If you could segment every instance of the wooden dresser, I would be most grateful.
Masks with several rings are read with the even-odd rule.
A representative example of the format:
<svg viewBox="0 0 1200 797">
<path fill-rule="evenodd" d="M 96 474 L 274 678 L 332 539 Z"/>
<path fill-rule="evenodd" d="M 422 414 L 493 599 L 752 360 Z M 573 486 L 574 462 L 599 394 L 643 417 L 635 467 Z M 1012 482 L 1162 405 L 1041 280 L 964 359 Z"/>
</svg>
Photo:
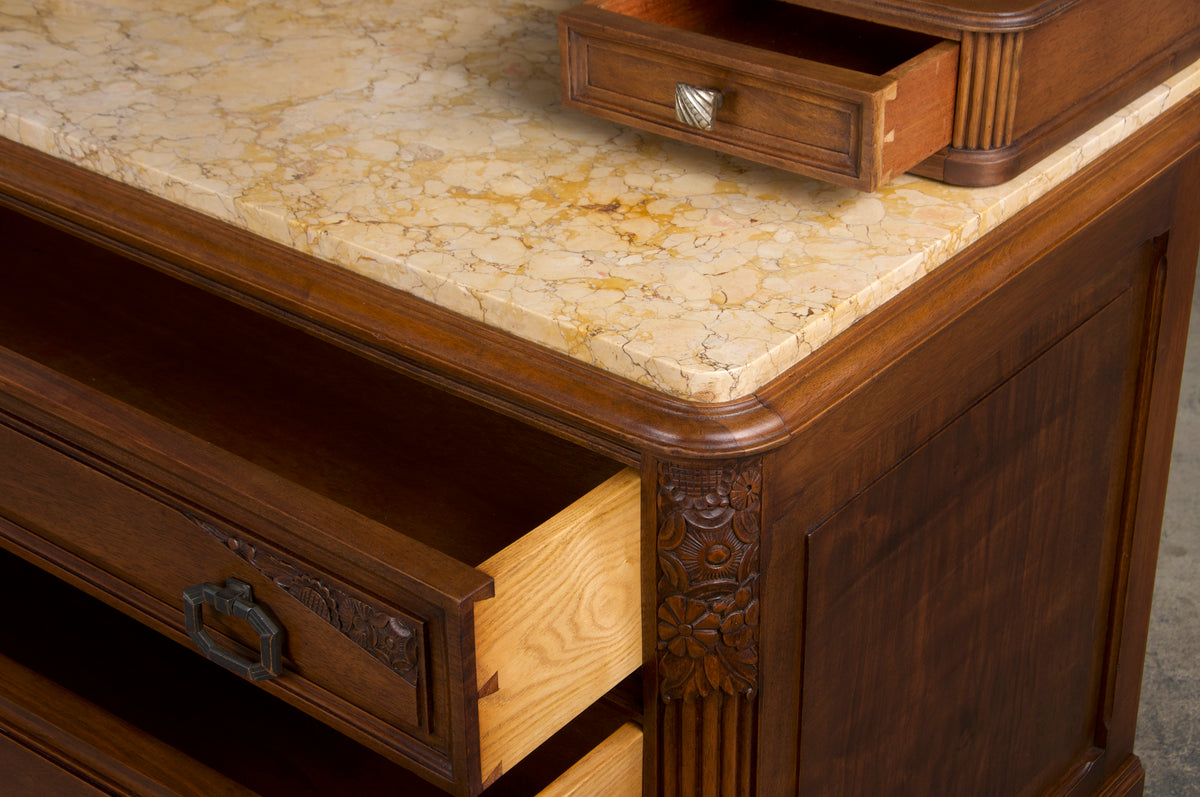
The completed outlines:
<svg viewBox="0 0 1200 797">
<path fill-rule="evenodd" d="M 420 59 L 420 79 L 362 84 L 340 59 L 349 47 L 306 34 L 304 15 L 268 16 L 270 65 L 254 50 L 220 49 L 260 69 L 246 95 L 228 87 L 209 110 L 203 48 L 233 48 L 247 21 L 198 14 L 187 38 L 143 12 L 51 24 L 52 15 L 14 15 L 0 31 L 0 772 L 7 795 L 1140 795 L 1144 772 L 1132 752 L 1141 669 L 1200 226 L 1200 65 L 1190 68 L 1005 187 L 950 189 L 918 178 L 863 196 L 646 137 L 606 149 L 605 136 L 629 134 L 560 110 L 488 105 L 502 95 L 532 97 L 554 70 L 525 72 L 501 47 L 494 63 L 452 58 L 479 24 L 479 45 L 531 28 L 530 63 L 555 47 L 554 14 L 522 8 L 440 26 L 441 12 L 410 5 L 438 48 L 386 42 L 383 3 L 361 3 L 360 23 L 390 60 Z M 305 47 L 331 83 L 292 101 L 249 106 L 254 90 L 284 85 Z M 393 138 L 333 139 L 336 115 L 321 103 L 377 103 L 364 115 L 400 129 Z M 52 79 L 31 78 L 39 58 L 50 63 L 66 29 L 79 60 Z M 408 101 L 433 109 L 425 116 L 387 115 Z M 482 130 L 492 149 L 453 149 Z M 147 52 L 193 64 L 187 78 Z"/>
</svg>

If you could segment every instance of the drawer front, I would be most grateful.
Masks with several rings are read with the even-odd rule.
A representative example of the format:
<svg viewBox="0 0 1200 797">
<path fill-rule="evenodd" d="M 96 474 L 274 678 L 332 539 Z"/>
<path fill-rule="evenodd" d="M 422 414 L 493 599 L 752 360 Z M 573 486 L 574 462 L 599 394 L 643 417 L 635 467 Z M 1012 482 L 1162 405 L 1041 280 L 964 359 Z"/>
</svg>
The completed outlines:
<svg viewBox="0 0 1200 797">
<path fill-rule="evenodd" d="M 570 68 L 568 103 L 587 110 L 601 110 L 630 124 L 649 127 L 704 145 L 743 148 L 784 163 L 807 162 L 814 170 L 853 177 L 861 171 L 867 132 L 875 127 L 874 87 L 824 86 L 824 90 L 802 76 L 773 74 L 748 62 L 721 63 L 669 51 L 661 42 L 645 45 L 617 38 L 611 27 L 600 33 L 581 21 L 568 29 L 567 57 Z M 675 117 L 676 87 L 681 83 L 720 91 L 723 99 L 712 131 L 703 132 L 688 128 Z"/>
<path fill-rule="evenodd" d="M 620 0 L 585 4 L 560 16 L 564 104 L 596 115 L 775 166 L 870 191 L 950 143 L 958 58 L 957 44 L 936 41 L 884 74 L 876 75 L 727 40 L 712 23 L 693 23 L 702 33 L 654 21 L 654 3 L 624 9 Z M 692 88 L 719 98 L 708 105 Z M 699 113 L 677 107 L 701 105 Z"/>
<path fill-rule="evenodd" d="M 239 582 L 250 587 L 249 601 L 282 629 L 282 671 L 261 683 L 270 691 L 458 794 L 478 793 L 640 665 L 637 475 L 629 470 L 593 491 L 616 506 L 574 506 L 482 566 L 494 570 L 499 594 L 478 604 L 487 609 L 477 654 L 471 604 L 446 606 L 398 590 L 382 598 L 347 578 L 289 552 L 263 532 L 247 530 L 172 495 L 167 490 L 13 418 L 0 414 L 0 520 L 18 545 L 77 572 L 96 570 L 106 598 L 179 639 L 183 630 L 183 591 L 207 585 L 210 594 Z M 220 612 L 212 600 L 197 611 L 215 650 L 228 651 L 245 663 L 259 664 L 262 633 L 236 611 Z M 552 583 L 541 588 L 520 543 L 558 552 L 572 561 L 540 561 Z M 552 655 L 519 658 L 521 647 L 540 644 L 539 639 L 554 640 Z M 477 661 L 488 673 L 478 681 L 471 665 Z M 597 523 L 603 524 L 593 541 L 586 538 Z M 564 629 L 580 638 L 563 640 Z M 532 614 L 542 622 L 519 622 Z"/>
<path fill-rule="evenodd" d="M 294 695 L 332 708 L 342 699 L 429 744 L 434 741 L 429 728 L 430 683 L 428 642 L 437 635 L 424 620 L 364 594 L 317 569 L 290 558 L 242 532 L 170 506 L 153 496 L 125 483 L 8 426 L 0 427 L 0 515 L 55 547 L 93 565 L 130 588 L 124 599 L 168 620 L 175 629 L 183 631 L 183 590 L 209 582 L 222 586 L 230 577 L 251 585 L 254 601 L 284 629 L 284 668 L 276 683 Z M 247 659 L 257 659 L 258 637 L 247 622 L 207 609 L 202 612 L 203 625 L 217 644 Z"/>
</svg>

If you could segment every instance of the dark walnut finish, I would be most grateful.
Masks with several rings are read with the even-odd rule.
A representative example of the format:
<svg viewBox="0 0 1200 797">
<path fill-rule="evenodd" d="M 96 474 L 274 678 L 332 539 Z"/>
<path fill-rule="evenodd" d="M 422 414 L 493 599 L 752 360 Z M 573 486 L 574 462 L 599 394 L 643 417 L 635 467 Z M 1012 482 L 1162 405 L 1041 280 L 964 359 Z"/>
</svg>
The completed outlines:
<svg viewBox="0 0 1200 797">
<path fill-rule="evenodd" d="M 766 0 L 750 3 L 727 0 L 590 0 L 560 15 L 563 97 L 565 105 L 608 119 L 853 188 L 871 191 L 907 170 L 961 185 L 992 185 L 1011 178 L 1200 56 L 1200 6 L 1190 0 L 939 0 L 918 3 L 907 0 Z M 675 87 L 681 83 L 720 93 L 722 100 L 710 129 L 701 129 L 675 116 Z"/>
<path fill-rule="evenodd" d="M 474 609 L 481 599 L 520 605 L 521 593 L 493 597 L 493 578 L 475 568 L 619 471 L 619 464 L 373 365 L 321 341 L 55 231 L 3 211 L 2 228 L 11 241 L 0 310 L 0 518 L 13 526 L 7 535 L 90 580 L 112 576 L 122 605 L 168 632 L 178 633 L 182 591 L 205 582 L 244 581 L 286 628 L 285 675 L 264 685 L 379 750 L 411 762 L 435 782 L 472 792 L 517 762 L 501 751 L 493 764 L 481 753 L 476 704 L 497 689 L 475 673 L 484 649 Z M 227 648 L 258 648 L 247 624 L 206 612 L 205 625 Z M 590 687 L 598 698 L 636 667 L 637 629 L 632 630 L 635 660 L 626 670 Z M 636 497 L 620 526 L 637 546 Z M 609 654 L 599 637 L 586 663 L 594 665 Z M 599 580 L 589 591 L 608 601 L 615 595 Z M 498 666 L 501 690 L 515 682 Z M 488 455 L 461 462 L 463 450 Z M 473 500 L 460 500 L 466 483 Z"/>
<path fill-rule="evenodd" d="M 657 484 L 657 638 L 659 753 L 663 777 L 661 791 L 670 794 L 700 794 L 706 787 L 727 794 L 748 794 L 753 780 L 753 747 L 747 743 L 757 721 L 759 678 L 759 626 L 761 609 L 758 584 L 761 572 L 762 460 L 758 459 L 690 466 L 660 463 Z"/>
<path fill-rule="evenodd" d="M 601 514 L 629 505 L 640 518 L 641 676 L 590 698 L 607 720 L 575 720 L 553 737 L 584 739 L 583 751 L 629 718 L 642 723 L 645 795 L 1138 795 L 1144 778 L 1132 747 L 1156 553 L 1200 224 L 1200 101 L 1189 100 L 750 397 L 721 405 L 693 405 L 655 394 L 183 210 L 10 144 L 0 144 L 0 191 L 8 246 L 0 318 L 0 538 L 6 548 L 51 574 L 34 592 L 57 604 L 61 580 L 135 619 L 129 642 L 108 646 L 93 641 L 9 669 L 47 699 L 45 714 L 0 694 L 0 753 L 23 773 L 51 770 L 125 772 L 129 758 L 87 728 L 132 726 L 161 741 L 144 774 L 176 756 L 210 782 L 291 794 L 291 781 L 216 767 L 201 742 L 146 717 L 163 692 L 132 693 L 93 712 L 104 686 L 133 661 L 159 661 L 161 636 L 186 644 L 176 586 L 235 577 L 249 584 L 288 630 L 283 676 L 252 686 L 168 642 L 189 663 L 187 685 L 227 721 L 243 704 L 272 718 L 271 750 L 295 751 L 316 780 L 342 770 L 349 754 L 372 762 L 377 792 L 420 793 L 403 768 L 456 793 L 537 793 L 549 778 L 512 785 L 524 762 L 493 783 L 472 741 L 480 731 L 472 705 L 506 684 L 478 677 L 472 659 L 475 614 L 494 582 L 476 567 L 568 504 Z M 3 654 L 36 653 L 46 626 L 8 623 Z M 226 645 L 254 645 L 249 630 L 215 617 L 211 633 Z M 559 772 L 582 752 L 556 754 L 545 745 L 529 758 Z M 640 466 L 641 495 L 613 488 L 624 464 Z M 587 679 L 595 668 L 580 663 L 570 678 Z M 572 568 L 546 566 L 547 582 Z"/>
<path fill-rule="evenodd" d="M 904 172 L 950 143 L 958 47 L 938 39 L 814 11 L 774 0 L 757 4 L 752 11 L 738 2 L 679 2 L 672 0 L 594 0 L 563 15 L 560 26 L 565 105 L 662 134 L 868 191 Z M 720 92 L 723 98 L 712 130 L 697 129 L 676 119 L 676 86 L 681 83 Z"/>
<path fill-rule="evenodd" d="M 4 773 L 4 797 L 62 797 L 100 794 L 223 797 L 262 795 L 325 797 L 402 794 L 406 797 L 435 797 L 446 793 L 324 724 L 297 711 L 256 686 L 216 667 L 188 650 L 1 550 L 0 564 L 7 590 L 39 597 L 43 612 L 10 617 L 0 629 L 0 644 L 14 656 L 0 662 L 0 762 L 18 762 Z M 565 762 L 579 758 L 619 727 L 630 710 L 604 700 L 490 787 L 488 797 L 527 797 L 546 788 Z M 46 635 L 44 616 L 71 617 L 76 624 L 73 634 Z M 80 648 L 93 652 L 87 667 L 78 666 Z"/>
</svg>

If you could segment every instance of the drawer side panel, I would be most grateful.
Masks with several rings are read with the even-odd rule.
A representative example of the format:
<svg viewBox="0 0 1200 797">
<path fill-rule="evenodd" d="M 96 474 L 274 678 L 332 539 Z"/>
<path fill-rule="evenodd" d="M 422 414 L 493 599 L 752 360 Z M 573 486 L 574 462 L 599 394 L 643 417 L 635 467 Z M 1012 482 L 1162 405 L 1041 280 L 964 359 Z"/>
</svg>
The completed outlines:
<svg viewBox="0 0 1200 797">
<path fill-rule="evenodd" d="M 513 765 L 641 665 L 640 477 L 627 468 L 479 567 L 495 579 L 496 597 L 475 604 L 478 682 L 485 685 L 495 676 L 496 690 L 479 698 L 480 754 L 485 781 Z"/>
</svg>

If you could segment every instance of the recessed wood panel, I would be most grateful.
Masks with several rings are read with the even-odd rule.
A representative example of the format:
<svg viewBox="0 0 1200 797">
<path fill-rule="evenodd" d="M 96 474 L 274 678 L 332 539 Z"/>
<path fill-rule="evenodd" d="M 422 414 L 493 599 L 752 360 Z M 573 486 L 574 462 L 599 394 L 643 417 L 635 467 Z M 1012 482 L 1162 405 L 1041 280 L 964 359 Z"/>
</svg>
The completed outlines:
<svg viewBox="0 0 1200 797">
<path fill-rule="evenodd" d="M 1102 708 L 1107 633 L 1132 405 L 1131 359 L 1139 338 L 1129 324 L 1140 293 L 1131 290 L 980 402 L 809 534 L 800 763 L 801 793 L 809 795 L 1041 793 L 1094 759 Z"/>
</svg>

